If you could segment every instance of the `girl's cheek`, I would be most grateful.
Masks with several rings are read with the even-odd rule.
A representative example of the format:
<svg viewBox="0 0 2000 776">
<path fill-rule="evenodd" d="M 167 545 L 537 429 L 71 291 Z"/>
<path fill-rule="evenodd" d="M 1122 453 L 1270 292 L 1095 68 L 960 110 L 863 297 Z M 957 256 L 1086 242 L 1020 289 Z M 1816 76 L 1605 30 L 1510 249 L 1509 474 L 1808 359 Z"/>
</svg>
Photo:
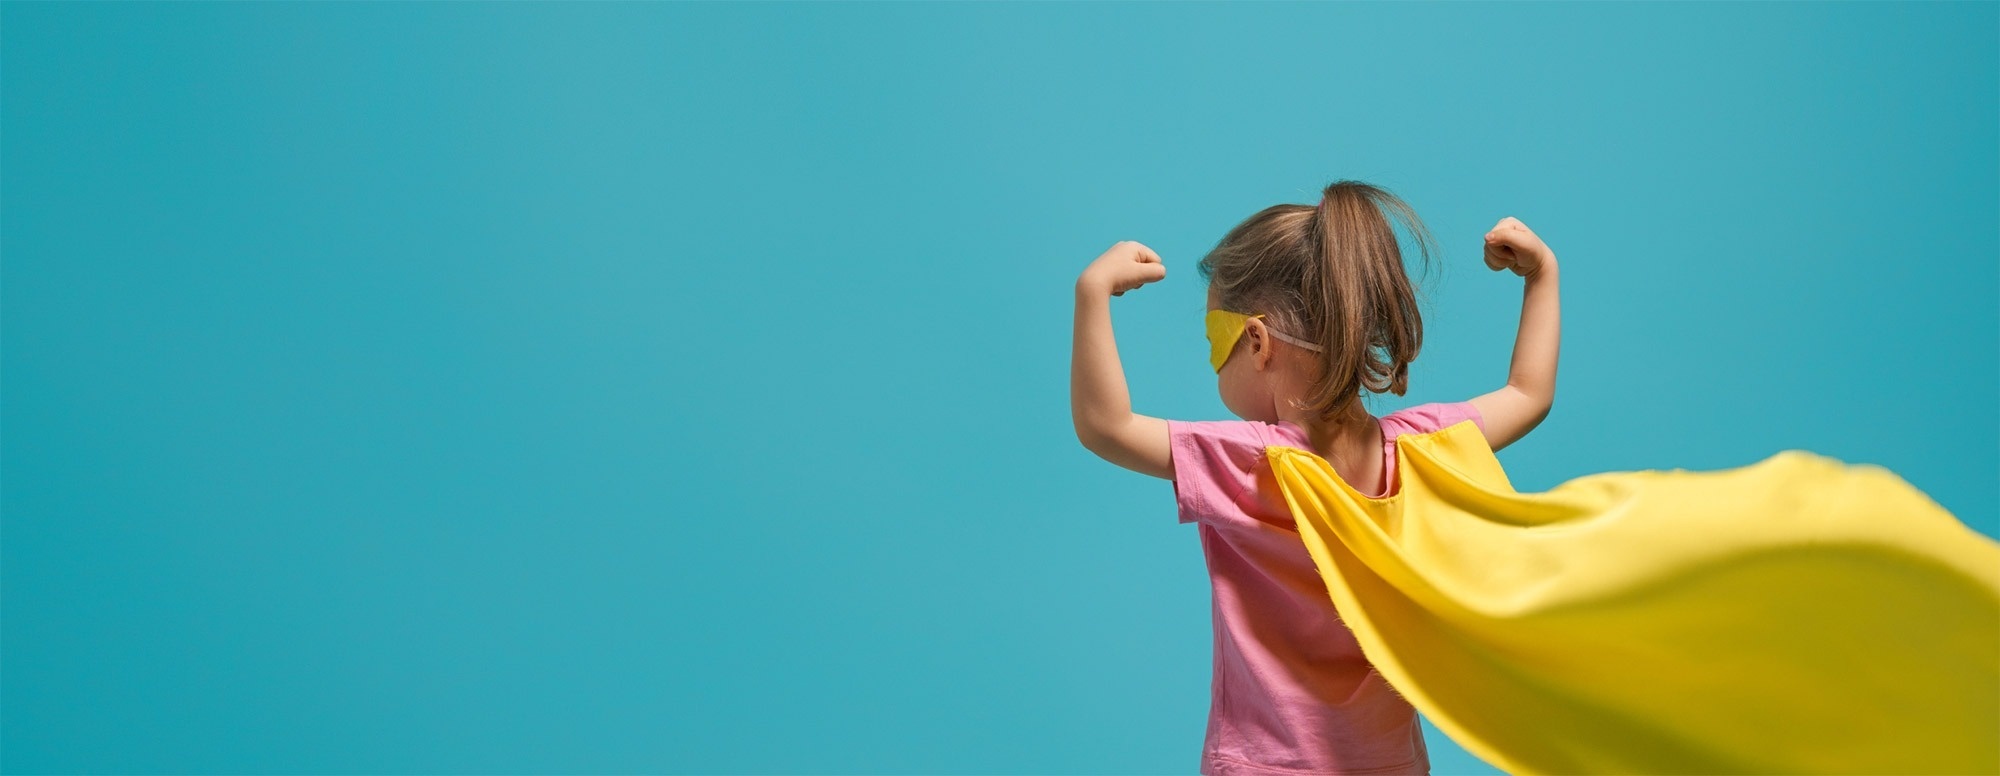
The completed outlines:
<svg viewBox="0 0 2000 776">
<path fill-rule="evenodd" d="M 1227 366 L 1225 372 L 1218 376 L 1217 388 L 1219 397 L 1226 408 L 1233 412 L 1236 410 L 1230 381 L 1227 376 Z"/>
<path fill-rule="evenodd" d="M 1237 384 L 1232 368 L 1226 366 L 1224 374 L 1218 379 L 1218 392 L 1223 403 L 1230 412 L 1240 418 L 1248 419 L 1246 400 L 1242 386 Z"/>
</svg>

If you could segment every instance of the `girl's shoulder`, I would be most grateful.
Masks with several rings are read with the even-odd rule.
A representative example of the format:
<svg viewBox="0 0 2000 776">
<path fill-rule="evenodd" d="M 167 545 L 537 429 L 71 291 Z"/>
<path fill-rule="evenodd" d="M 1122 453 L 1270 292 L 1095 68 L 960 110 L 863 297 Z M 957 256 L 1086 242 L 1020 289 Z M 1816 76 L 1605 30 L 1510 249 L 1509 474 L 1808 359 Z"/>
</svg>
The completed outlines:
<svg viewBox="0 0 2000 776">
<path fill-rule="evenodd" d="M 1267 449 L 1274 446 L 1311 449 L 1309 439 L 1303 430 L 1282 421 L 1275 423 L 1251 420 L 1210 420 L 1190 421 L 1168 420 L 1168 440 L 1177 478 L 1192 470 L 1204 471 L 1209 476 L 1225 476 L 1231 478 L 1248 478 L 1266 466 Z"/>
<path fill-rule="evenodd" d="M 1273 440 L 1289 439 L 1292 435 L 1282 423 L 1276 424 L 1259 421 L 1240 420 L 1168 420 L 1169 437 L 1174 439 L 1201 440 L 1206 445 L 1218 447 L 1235 447 L 1259 451 L 1268 444 L 1278 443 Z"/>
<path fill-rule="evenodd" d="M 1311 450 L 1310 436 L 1304 429 L 1282 420 L 1276 423 L 1239 419 L 1235 420 L 1168 420 L 1170 446 L 1191 453 L 1223 454 L 1247 465 L 1262 457 L 1264 448 L 1276 445 Z M 1434 402 L 1407 407 L 1380 418 L 1386 440 L 1393 440 L 1397 435 L 1429 432 L 1447 428 L 1465 420 L 1471 420 L 1483 430 L 1483 419 L 1471 402 Z"/>
<path fill-rule="evenodd" d="M 1246 420 L 1167 420 L 1179 522 L 1219 522 L 1227 524 L 1241 523 L 1247 519 L 1243 504 L 1256 491 L 1259 471 L 1265 467 L 1265 449 L 1277 435 L 1275 424 Z"/>
<path fill-rule="evenodd" d="M 1470 401 L 1462 402 L 1435 402 L 1411 406 L 1382 417 L 1381 421 L 1386 437 L 1392 440 L 1395 435 L 1414 433 L 1426 433 L 1443 429 L 1470 419 L 1483 431 L 1483 418 Z"/>
</svg>

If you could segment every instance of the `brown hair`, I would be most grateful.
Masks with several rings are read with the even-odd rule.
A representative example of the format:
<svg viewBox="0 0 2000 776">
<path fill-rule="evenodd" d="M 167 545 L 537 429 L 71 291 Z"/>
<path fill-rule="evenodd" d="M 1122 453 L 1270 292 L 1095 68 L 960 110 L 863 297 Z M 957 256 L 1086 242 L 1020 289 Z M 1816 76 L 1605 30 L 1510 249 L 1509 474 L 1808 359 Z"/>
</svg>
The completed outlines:
<svg viewBox="0 0 2000 776">
<path fill-rule="evenodd" d="M 1321 344 L 1305 409 L 1326 421 L 1342 418 L 1365 390 L 1403 395 L 1407 389 L 1409 364 L 1417 357 L 1422 341 L 1422 320 L 1389 216 L 1398 215 L 1414 237 L 1427 271 L 1435 248 L 1434 240 L 1409 206 L 1387 190 L 1360 181 L 1340 180 L 1327 186 L 1317 207 L 1285 203 L 1266 208 L 1232 228 L 1196 267 L 1215 289 L 1219 308 L 1264 316 L 1277 330 Z"/>
</svg>

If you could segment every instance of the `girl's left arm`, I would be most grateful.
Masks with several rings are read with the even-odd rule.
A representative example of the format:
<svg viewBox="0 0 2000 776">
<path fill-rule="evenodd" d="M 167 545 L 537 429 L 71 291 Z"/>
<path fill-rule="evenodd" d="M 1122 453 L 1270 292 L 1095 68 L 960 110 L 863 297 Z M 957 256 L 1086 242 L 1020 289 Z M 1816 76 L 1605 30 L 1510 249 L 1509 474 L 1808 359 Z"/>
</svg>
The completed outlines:
<svg viewBox="0 0 2000 776">
<path fill-rule="evenodd" d="M 1110 462 L 1141 473 L 1170 480 L 1174 475 L 1166 420 L 1133 413 L 1112 328 L 1109 298 L 1165 277 L 1165 269 L 1158 256 L 1140 243 L 1127 241 L 1116 244 L 1091 264 L 1077 280 L 1072 363 L 1072 415 L 1077 435 L 1083 446 Z"/>
<path fill-rule="evenodd" d="M 1517 218 L 1504 218 L 1486 236 L 1485 263 L 1493 270 L 1509 269 L 1525 279 L 1522 313 L 1506 385 L 1470 401 L 1481 414 L 1490 449 L 1497 451 L 1526 435 L 1546 418 L 1554 401 L 1560 334 L 1557 260 L 1552 250 Z"/>
</svg>

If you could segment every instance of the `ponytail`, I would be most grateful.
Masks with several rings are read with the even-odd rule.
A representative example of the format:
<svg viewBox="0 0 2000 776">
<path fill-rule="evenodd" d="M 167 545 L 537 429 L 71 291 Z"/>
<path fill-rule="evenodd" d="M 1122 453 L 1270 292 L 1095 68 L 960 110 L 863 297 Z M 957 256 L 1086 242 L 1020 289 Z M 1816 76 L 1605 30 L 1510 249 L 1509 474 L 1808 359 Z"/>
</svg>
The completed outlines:
<svg viewBox="0 0 2000 776">
<path fill-rule="evenodd" d="M 1319 369 L 1304 407 L 1326 421 L 1345 417 L 1363 390 L 1403 395 L 1407 392 L 1409 367 L 1422 347 L 1422 321 L 1389 215 L 1399 215 L 1415 238 L 1427 268 L 1435 248 L 1427 231 L 1408 204 L 1383 189 L 1358 181 L 1342 180 L 1327 186 L 1307 225 L 1304 249 L 1311 257 L 1305 263 L 1300 290 L 1307 324 L 1326 346 L 1318 355 Z"/>
</svg>

